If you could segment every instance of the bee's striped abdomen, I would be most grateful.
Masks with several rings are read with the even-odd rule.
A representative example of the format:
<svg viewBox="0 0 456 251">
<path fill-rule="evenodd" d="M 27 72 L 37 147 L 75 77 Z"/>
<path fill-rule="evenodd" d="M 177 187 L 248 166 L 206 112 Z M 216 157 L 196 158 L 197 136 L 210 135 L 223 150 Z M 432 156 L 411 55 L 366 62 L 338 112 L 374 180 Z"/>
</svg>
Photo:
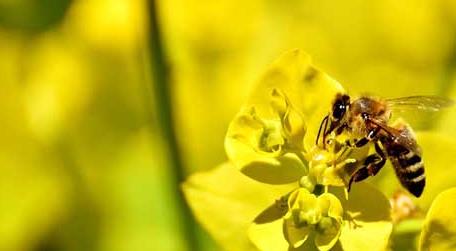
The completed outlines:
<svg viewBox="0 0 456 251">
<path fill-rule="evenodd" d="M 418 198 L 422 193 L 425 185 L 425 180 L 424 165 L 422 160 L 420 156 L 416 153 L 407 149 L 406 149 L 396 156 L 390 156 L 392 162 L 395 169 L 397 175 L 402 185 L 410 192 Z"/>
</svg>

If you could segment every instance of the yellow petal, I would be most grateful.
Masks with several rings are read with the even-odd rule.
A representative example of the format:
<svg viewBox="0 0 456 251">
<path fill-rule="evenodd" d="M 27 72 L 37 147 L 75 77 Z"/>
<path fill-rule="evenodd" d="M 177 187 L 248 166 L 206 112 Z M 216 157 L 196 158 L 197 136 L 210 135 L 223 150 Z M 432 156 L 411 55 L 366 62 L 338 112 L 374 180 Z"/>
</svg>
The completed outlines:
<svg viewBox="0 0 456 251">
<path fill-rule="evenodd" d="M 288 201 L 289 209 L 291 210 L 295 210 L 299 212 L 299 221 L 304 221 L 308 224 L 316 224 L 320 220 L 322 215 L 322 211 L 319 205 L 317 197 L 313 194 L 311 194 L 308 190 L 303 188 L 299 188 L 294 191 L 290 196 Z"/>
<path fill-rule="evenodd" d="M 340 201 L 337 197 L 330 193 L 325 193 L 318 197 L 320 205 L 320 206 L 325 214 L 327 213 L 327 215 L 336 219 L 340 219 L 343 215 L 343 210 L 342 205 Z"/>
<path fill-rule="evenodd" d="M 261 78 L 248 102 L 250 104 L 255 104 L 264 102 L 264 97 L 267 97 L 273 88 L 279 89 L 286 94 L 292 104 L 304 117 L 308 126 L 305 138 L 305 146 L 309 149 L 315 142 L 315 138 L 322 119 L 327 115 L 330 110 L 333 100 L 337 93 L 343 93 L 344 90 L 340 84 L 329 76 L 312 65 L 311 59 L 307 54 L 300 50 L 294 50 L 285 53 L 275 62 L 271 66 L 267 72 Z"/>
<path fill-rule="evenodd" d="M 241 172 L 253 179 L 262 182 L 270 184 L 285 184 L 298 181 L 300 177 L 301 177 L 307 173 L 307 168 L 296 154 L 291 153 L 287 153 L 282 156 L 275 158 L 270 158 L 264 157 L 253 160 L 247 164 L 244 164 Z"/>
<path fill-rule="evenodd" d="M 434 201 L 428 212 L 420 238 L 420 250 L 423 251 L 429 251 L 427 250 L 438 251 L 455 250 L 456 246 L 456 188 L 451 188 L 439 194 Z"/>
<path fill-rule="evenodd" d="M 304 149 L 303 146 L 303 141 L 306 131 L 306 126 L 304 122 L 303 117 L 298 111 L 292 108 L 290 108 L 285 114 L 283 119 L 283 123 L 284 131 L 288 138 L 290 139 L 288 143 L 292 145 L 295 149 Z"/>
<path fill-rule="evenodd" d="M 305 198 L 310 197 L 316 198 L 315 195 L 311 194 L 310 193 L 307 189 L 302 188 L 298 188 L 291 193 L 288 199 L 288 205 L 289 209 L 296 209 L 300 208 L 299 205 L 299 201 L 305 200 Z"/>
<path fill-rule="evenodd" d="M 273 186 L 257 182 L 239 173 L 237 169 L 230 164 L 226 163 L 208 172 L 193 174 L 183 185 L 183 190 L 186 198 L 196 218 L 202 225 L 214 238 L 218 242 L 227 250 L 253 250 L 254 246 L 247 237 L 247 229 L 256 216 L 283 195 L 292 190 L 291 186 Z M 278 236 L 283 236 L 280 232 Z"/>
<path fill-rule="evenodd" d="M 302 188 L 299 190 L 304 192 L 299 193 L 298 197 L 296 201 L 295 205 L 297 204 L 299 209 L 295 209 L 300 211 L 300 217 L 299 215 L 300 220 L 304 220 L 309 224 L 315 224 L 319 222 L 322 216 L 322 211 L 320 207 L 319 202 L 316 196 L 306 191 L 307 190 Z M 296 206 L 293 207 L 296 208 Z"/>
<path fill-rule="evenodd" d="M 259 250 L 266 251 L 284 251 L 288 250 L 288 244 L 284 237 L 282 229 L 283 229 L 283 219 L 279 219 L 274 221 L 267 223 L 262 224 L 252 223 L 249 228 L 248 233 L 249 238 L 255 245 Z"/>
<path fill-rule="evenodd" d="M 330 220 L 331 220 L 333 225 L 330 227 L 325 229 L 323 233 L 317 232 L 317 233 L 315 237 L 315 244 L 320 251 L 328 251 L 332 249 L 338 240 L 341 233 L 341 225 L 337 220 L 329 218 L 324 218 Z"/>
<path fill-rule="evenodd" d="M 342 229 L 341 235 L 339 239 L 344 250 L 357 251 L 369 250 L 376 251 L 382 251 L 386 249 L 388 245 L 388 241 L 392 230 L 392 226 L 390 214 L 390 204 L 386 197 L 379 191 L 367 183 L 359 183 L 350 191 L 348 200 L 345 200 L 343 189 L 338 189 L 334 192 L 340 200 L 345 211 L 344 222 Z"/>
<path fill-rule="evenodd" d="M 228 129 L 227 135 L 225 139 L 225 148 L 228 156 L 235 166 L 242 172 L 251 178 L 265 183 L 274 184 L 284 184 L 294 182 L 307 173 L 307 168 L 304 163 L 305 159 L 299 157 L 294 153 L 284 153 L 285 140 L 280 119 L 268 119 L 260 116 L 256 108 L 251 107 L 242 109 L 239 115 L 233 120 Z M 298 138 L 290 138 L 291 142 Z"/>
<path fill-rule="evenodd" d="M 283 224 L 283 234 L 288 242 L 293 248 L 297 248 L 301 246 L 306 241 L 308 237 L 310 232 L 310 228 L 307 226 L 298 228 L 295 226 L 292 218 L 289 218 L 284 220 Z"/>
</svg>

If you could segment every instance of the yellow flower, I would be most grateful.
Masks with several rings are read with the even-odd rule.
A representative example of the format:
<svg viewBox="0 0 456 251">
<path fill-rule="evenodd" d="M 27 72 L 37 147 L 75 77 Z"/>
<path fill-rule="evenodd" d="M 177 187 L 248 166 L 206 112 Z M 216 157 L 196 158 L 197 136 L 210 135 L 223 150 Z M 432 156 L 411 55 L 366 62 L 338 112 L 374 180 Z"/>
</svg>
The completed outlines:
<svg viewBox="0 0 456 251">
<path fill-rule="evenodd" d="M 307 173 L 306 162 L 300 151 L 303 147 L 303 140 L 305 133 L 305 125 L 302 115 L 292 107 L 287 98 L 278 89 L 273 89 L 271 93 L 272 101 L 270 106 L 271 110 L 270 116 L 261 116 L 257 112 L 256 106 L 248 107 L 241 111 L 238 116 L 234 119 L 229 128 L 225 143 L 226 150 L 229 157 L 237 166 L 241 167 L 241 171 L 248 176 L 263 182 L 273 184 L 283 184 L 295 181 Z M 258 107 L 259 110 L 264 107 Z"/>
<path fill-rule="evenodd" d="M 315 244 L 319 250 L 328 250 L 334 246 L 340 236 L 342 223 L 343 209 L 339 200 L 333 195 L 329 193 L 325 193 L 318 197 L 305 189 L 301 188 L 293 192 L 289 199 L 289 210 L 284 217 L 284 231 L 285 237 L 291 246 L 297 248 L 303 244 L 308 238 L 313 229 L 315 232 Z"/>
<path fill-rule="evenodd" d="M 325 149 L 315 145 L 315 140 L 322 119 L 336 94 L 344 91 L 340 84 L 312 65 L 308 56 L 300 51 L 296 50 L 284 55 L 269 69 L 260 81 L 257 88 L 247 103 L 229 126 L 225 142 L 225 147 L 229 159 L 246 175 L 261 182 L 272 184 L 284 184 L 301 180 L 310 188 L 317 184 L 326 185 L 345 186 L 356 165 L 356 160 L 365 157 L 367 153 L 368 148 L 350 149 L 351 154 L 345 155 L 347 149 L 333 138 Z"/>
<path fill-rule="evenodd" d="M 339 143 L 339 139 L 331 134 L 326 149 L 316 145 L 315 141 L 322 118 L 326 115 L 335 95 L 344 91 L 340 84 L 312 65 L 308 56 L 297 49 L 285 54 L 271 66 L 261 79 L 250 98 L 229 126 L 225 142 L 225 147 L 231 163 L 222 166 L 210 172 L 193 175 L 184 185 L 184 190 L 191 207 L 200 221 L 227 250 L 251 250 L 256 248 L 262 250 L 286 250 L 293 248 L 328 250 L 335 246 L 348 250 L 372 250 L 371 242 L 375 241 L 377 250 L 382 250 L 386 248 L 391 229 L 390 209 L 388 201 L 382 194 L 365 183 L 355 187 L 347 197 L 345 188 L 347 181 L 360 159 L 365 158 L 368 149 L 361 149 L 343 154 L 347 149 Z M 245 176 L 234 173 L 234 169 L 240 170 Z"/>
<path fill-rule="evenodd" d="M 426 251 L 430 250 L 435 251 L 439 251 L 454 250 L 456 247 L 456 217 L 455 213 L 456 205 L 456 188 L 451 188 L 439 194 L 433 203 L 427 215 L 420 238 L 420 251 Z"/>
<path fill-rule="evenodd" d="M 366 183 L 361 183 L 350 192 L 348 199 L 345 198 L 344 190 L 337 188 L 331 188 L 328 193 L 317 195 L 310 193 L 305 188 L 299 188 L 290 194 L 288 198 L 288 206 L 285 210 L 274 204 L 268 207 L 254 219 L 248 230 L 248 236 L 259 250 L 285 250 L 297 248 L 299 250 L 328 250 L 335 246 L 345 250 L 385 250 L 387 246 L 392 227 L 389 212 L 390 208 L 387 199 L 377 190 Z M 372 247 L 372 243 L 377 243 L 376 247 Z"/>
</svg>

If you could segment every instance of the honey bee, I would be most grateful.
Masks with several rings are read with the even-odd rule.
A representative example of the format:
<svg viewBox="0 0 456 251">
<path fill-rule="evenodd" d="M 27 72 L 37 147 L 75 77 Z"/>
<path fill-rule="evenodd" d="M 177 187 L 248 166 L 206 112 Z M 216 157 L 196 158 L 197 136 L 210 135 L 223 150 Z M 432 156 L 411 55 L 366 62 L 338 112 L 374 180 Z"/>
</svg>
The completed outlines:
<svg viewBox="0 0 456 251">
<path fill-rule="evenodd" d="M 393 109 L 402 108 L 408 108 L 420 110 L 437 111 L 453 104 L 453 100 L 432 96 L 414 96 L 390 99 L 382 99 L 364 96 L 353 100 L 347 94 L 337 94 L 332 106 L 331 112 L 322 120 L 316 141 L 317 146 L 322 138 L 323 147 L 326 147 L 326 137 L 333 132 L 337 135 L 347 132 L 352 140 L 345 141 L 346 146 L 360 148 L 371 142 L 375 148 L 375 153 L 366 157 L 363 163 L 350 178 L 348 185 L 348 191 L 353 182 L 359 182 L 371 176 L 376 175 L 385 164 L 387 159 L 392 163 L 395 173 L 403 187 L 416 197 L 420 197 L 425 187 L 425 175 L 421 149 L 417 143 L 412 129 L 402 122 L 394 126 L 389 124 Z"/>
</svg>

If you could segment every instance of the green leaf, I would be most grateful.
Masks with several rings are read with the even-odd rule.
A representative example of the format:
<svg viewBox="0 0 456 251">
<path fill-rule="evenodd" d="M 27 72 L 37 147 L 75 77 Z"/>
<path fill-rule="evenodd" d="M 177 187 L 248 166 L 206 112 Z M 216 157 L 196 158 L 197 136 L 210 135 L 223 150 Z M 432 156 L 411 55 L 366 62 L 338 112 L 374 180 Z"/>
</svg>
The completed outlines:
<svg viewBox="0 0 456 251">
<path fill-rule="evenodd" d="M 392 226 L 390 214 L 390 204 L 386 197 L 379 191 L 367 183 L 362 182 L 353 187 L 348 196 L 348 200 L 345 200 L 344 192 L 340 189 L 335 190 L 334 192 L 340 200 L 345 211 L 344 220 L 345 220 L 339 240 L 343 249 L 353 251 L 374 250 L 382 251 L 386 249 L 388 245 L 388 241 L 392 230 Z"/>
<path fill-rule="evenodd" d="M 214 238 L 218 242 L 227 250 L 254 250 L 256 249 L 249 239 L 247 233 L 248 228 L 255 217 L 282 196 L 291 191 L 293 186 L 286 185 L 274 186 L 258 182 L 251 179 L 240 173 L 233 165 L 226 163 L 210 171 L 192 175 L 183 185 L 183 190 L 186 198 L 195 216 L 202 225 Z M 280 232 L 279 236 L 283 236 Z"/>
<path fill-rule="evenodd" d="M 456 248 L 456 188 L 451 188 L 439 194 L 434 201 L 431 206 L 426 217 L 425 223 L 420 238 L 420 250 L 423 251 L 429 251 L 427 250 L 438 251 L 455 250 Z"/>
</svg>

